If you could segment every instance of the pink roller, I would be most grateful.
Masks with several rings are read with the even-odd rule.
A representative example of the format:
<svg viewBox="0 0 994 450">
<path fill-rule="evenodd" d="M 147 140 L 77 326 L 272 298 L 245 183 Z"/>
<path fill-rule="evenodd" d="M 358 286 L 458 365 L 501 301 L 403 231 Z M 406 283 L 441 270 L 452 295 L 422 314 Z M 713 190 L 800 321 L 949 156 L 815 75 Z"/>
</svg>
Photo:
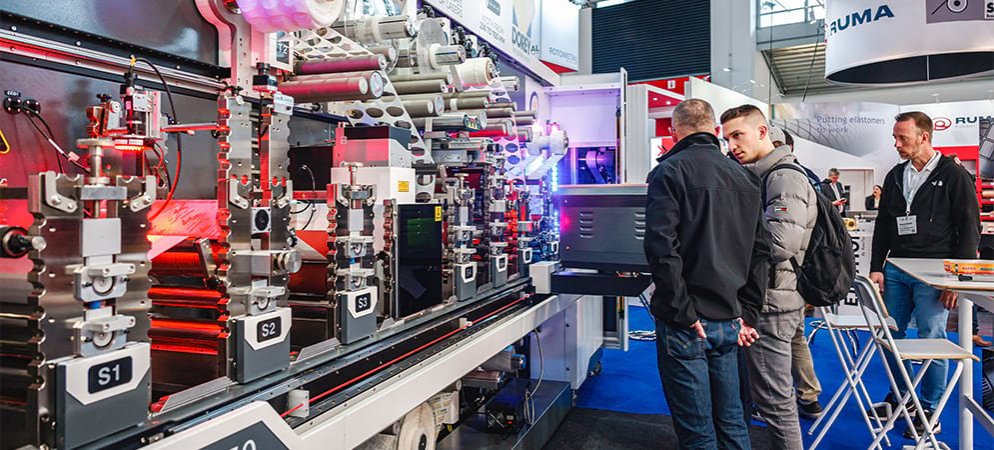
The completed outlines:
<svg viewBox="0 0 994 450">
<path fill-rule="evenodd" d="M 325 74 L 331 73 L 354 72 L 374 70 L 383 70 L 386 66 L 386 58 L 382 55 L 375 54 L 350 57 L 344 57 L 314 61 L 309 61 L 303 62 L 297 65 L 297 73 L 302 75 Z"/>
<path fill-rule="evenodd" d="M 369 83 L 364 77 L 349 77 L 347 78 L 331 78 L 318 80 L 298 81 L 291 81 L 280 84 L 279 88 L 282 93 L 294 97 L 297 102 L 323 101 L 337 101 L 345 99 L 361 99 L 369 95 Z"/>
</svg>

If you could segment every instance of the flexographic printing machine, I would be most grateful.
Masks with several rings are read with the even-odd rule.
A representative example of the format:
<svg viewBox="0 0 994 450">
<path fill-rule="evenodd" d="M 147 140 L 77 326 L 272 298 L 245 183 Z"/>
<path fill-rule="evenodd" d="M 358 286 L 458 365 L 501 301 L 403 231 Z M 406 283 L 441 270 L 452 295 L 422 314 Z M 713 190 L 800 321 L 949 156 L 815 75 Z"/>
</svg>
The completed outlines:
<svg viewBox="0 0 994 450">
<path fill-rule="evenodd" d="M 193 50 L 210 61 L 172 54 L 150 42 L 123 42 L 124 25 L 153 19 L 163 6 L 92 7 L 73 27 L 58 25 L 38 3 L 4 6 L 4 114 L 4 148 L 0 155 L 0 409 L 4 448 L 456 448 L 482 444 L 464 424 L 488 410 L 502 418 L 484 424 L 498 442 L 513 434 L 521 445 L 541 445 L 571 406 L 572 392 L 594 368 L 604 329 L 569 326 L 589 316 L 600 322 L 604 296 L 624 295 L 603 286 L 581 293 L 564 277 L 560 229 L 553 168 L 570 145 L 565 131 L 539 122 L 537 111 L 521 111 L 508 95 L 522 88 L 523 79 L 500 75 L 489 46 L 428 8 L 336 0 L 197 0 L 176 10 L 189 23 L 177 34 L 216 44 L 216 51 Z M 31 92 L 32 78 L 64 80 L 77 91 Z M 546 337 L 545 359 L 567 361 L 545 370 L 541 337 Z M 47 106 L 66 99 L 58 114 Z"/>
</svg>

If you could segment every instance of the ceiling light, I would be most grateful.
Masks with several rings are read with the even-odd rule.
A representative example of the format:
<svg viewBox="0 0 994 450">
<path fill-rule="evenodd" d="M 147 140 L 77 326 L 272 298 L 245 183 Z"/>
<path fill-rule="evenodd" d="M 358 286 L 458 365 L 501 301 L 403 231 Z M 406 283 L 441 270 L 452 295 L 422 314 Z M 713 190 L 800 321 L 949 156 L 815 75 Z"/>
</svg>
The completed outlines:
<svg viewBox="0 0 994 450">
<path fill-rule="evenodd" d="M 727 72 L 731 72 L 732 70 L 732 69 L 728 67 L 724 67 L 722 70 L 722 71 Z"/>
<path fill-rule="evenodd" d="M 756 81 L 751 79 L 750 78 L 749 83 L 754 84 L 756 84 Z"/>
</svg>

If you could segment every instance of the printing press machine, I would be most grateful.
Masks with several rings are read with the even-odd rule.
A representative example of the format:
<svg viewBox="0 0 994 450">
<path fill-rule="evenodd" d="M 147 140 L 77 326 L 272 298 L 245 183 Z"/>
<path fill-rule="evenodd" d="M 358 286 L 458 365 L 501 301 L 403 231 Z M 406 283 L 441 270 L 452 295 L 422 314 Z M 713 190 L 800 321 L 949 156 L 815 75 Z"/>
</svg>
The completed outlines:
<svg viewBox="0 0 994 450">
<path fill-rule="evenodd" d="M 427 7 L 370 15 L 350 2 L 334 0 L 297 15 L 262 1 L 197 0 L 181 6 L 143 5 L 93 11 L 105 21 L 56 17 L 37 2 L 16 2 L 2 10 L 5 102 L 5 134 L 13 144 L 0 154 L 0 409 L 4 448 L 446 448 L 504 446 L 513 434 L 518 446 L 541 447 L 572 405 L 572 392 L 594 371 L 603 343 L 625 345 L 626 297 L 637 297 L 649 284 L 637 265 L 591 267 L 561 255 L 559 211 L 569 193 L 554 197 L 551 171 L 520 175 L 522 162 L 543 158 L 551 168 L 569 145 L 565 131 L 538 125 L 535 111 L 519 111 L 507 94 L 519 88 L 519 79 L 498 74 L 493 51 Z M 186 20 L 183 34 L 202 40 L 191 56 L 165 52 L 146 40 L 125 41 L 128 14 L 175 13 Z M 49 129 L 50 103 L 62 104 L 59 134 Z M 55 20 L 79 20 L 74 29 Z"/>
</svg>

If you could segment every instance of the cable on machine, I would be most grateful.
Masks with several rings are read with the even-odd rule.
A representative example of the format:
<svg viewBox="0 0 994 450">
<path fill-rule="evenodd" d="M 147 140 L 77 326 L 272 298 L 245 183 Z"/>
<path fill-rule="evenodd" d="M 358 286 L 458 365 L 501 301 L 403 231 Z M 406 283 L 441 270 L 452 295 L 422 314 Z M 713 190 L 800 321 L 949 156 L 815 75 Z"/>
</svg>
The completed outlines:
<svg viewBox="0 0 994 450">
<path fill-rule="evenodd" d="M 171 201 L 173 197 L 180 178 L 182 163 L 182 145 L 181 134 L 176 133 L 177 147 L 177 151 L 176 168 L 175 173 L 172 177 L 171 184 L 166 198 L 162 206 L 156 211 L 148 215 L 148 220 L 151 221 L 158 217 L 166 208 Z M 132 57 L 130 71 L 133 75 L 135 63 L 140 61 L 150 66 L 157 76 L 162 84 L 166 93 L 168 99 L 173 121 L 180 122 L 177 116 L 175 104 L 170 87 L 156 65 L 149 60 L 143 57 Z M 166 171 L 168 177 L 168 168 Z"/>
<path fill-rule="evenodd" d="M 44 117 L 36 110 L 26 106 L 22 106 L 22 110 L 26 112 L 28 120 L 41 136 L 46 139 L 56 152 L 58 165 L 60 173 L 66 173 L 59 157 L 60 156 L 65 158 L 77 167 L 87 173 L 90 172 L 89 168 L 79 163 L 79 157 L 74 153 L 66 151 L 54 141 L 54 133 Z M 47 133 L 40 128 L 34 120 L 36 118 L 39 120 L 47 131 Z"/>
</svg>

